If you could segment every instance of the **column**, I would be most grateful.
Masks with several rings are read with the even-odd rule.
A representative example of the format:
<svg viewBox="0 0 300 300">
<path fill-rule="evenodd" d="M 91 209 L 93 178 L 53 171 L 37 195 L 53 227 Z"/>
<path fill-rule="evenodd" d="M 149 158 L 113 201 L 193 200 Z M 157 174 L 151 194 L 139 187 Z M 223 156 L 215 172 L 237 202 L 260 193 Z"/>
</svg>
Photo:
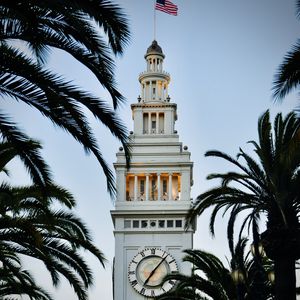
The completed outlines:
<svg viewBox="0 0 300 300">
<path fill-rule="evenodd" d="M 190 170 L 185 170 L 181 172 L 181 200 L 188 201 L 190 201 L 190 196 L 191 198 L 190 191 L 191 183 L 190 179 L 191 177 Z"/>
<path fill-rule="evenodd" d="M 138 187 L 138 176 L 136 175 L 134 175 L 134 201 L 137 201 Z"/>
<path fill-rule="evenodd" d="M 121 201 L 125 201 L 126 199 L 126 188 L 124 184 L 124 181 L 126 181 L 125 177 L 124 172 L 123 170 L 117 170 L 116 173 L 116 187 L 117 195 L 116 200 L 117 202 Z"/>
<path fill-rule="evenodd" d="M 157 111 L 156 116 L 156 132 L 158 135 L 159 131 L 159 114 Z"/>
<path fill-rule="evenodd" d="M 157 174 L 157 187 L 158 197 L 158 201 L 162 200 L 161 199 L 161 186 L 160 182 L 161 178 L 160 175 L 162 174 L 158 173 Z"/>
<path fill-rule="evenodd" d="M 169 189 L 168 190 L 169 200 L 172 200 L 172 173 L 169 173 Z"/>
<path fill-rule="evenodd" d="M 146 192 L 145 190 L 146 194 L 146 199 L 144 200 L 149 201 L 149 174 L 146 174 Z"/>
<path fill-rule="evenodd" d="M 143 85 L 141 82 L 141 89 L 140 96 L 142 99 L 143 101 L 144 99 L 144 90 L 143 92 L 144 88 L 143 90 Z"/>
<path fill-rule="evenodd" d="M 149 111 L 148 116 L 148 134 L 151 134 L 151 129 L 152 131 L 151 124 L 151 114 Z"/>
<path fill-rule="evenodd" d="M 149 85 L 150 87 L 149 100 L 150 102 L 152 99 L 152 82 L 151 80 Z"/>
<path fill-rule="evenodd" d="M 180 195 L 178 191 L 178 200 L 181 200 L 182 190 L 182 186 L 181 173 L 178 175 L 178 188 L 179 186 L 179 179 L 180 181 Z"/>
<path fill-rule="evenodd" d="M 158 92 L 159 94 L 158 85 L 158 80 L 156 80 L 156 87 L 155 100 L 158 100 Z"/>
</svg>

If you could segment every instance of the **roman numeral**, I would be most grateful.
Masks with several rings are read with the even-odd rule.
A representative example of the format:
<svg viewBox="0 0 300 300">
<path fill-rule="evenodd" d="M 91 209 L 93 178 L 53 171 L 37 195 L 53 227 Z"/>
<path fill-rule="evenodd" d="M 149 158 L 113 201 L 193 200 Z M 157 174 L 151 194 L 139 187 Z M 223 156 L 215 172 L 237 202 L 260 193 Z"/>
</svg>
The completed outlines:
<svg viewBox="0 0 300 300">
<path fill-rule="evenodd" d="M 129 271 L 129 275 L 134 275 L 135 273 L 135 271 Z"/>
<path fill-rule="evenodd" d="M 175 285 L 175 281 L 171 280 L 167 281 L 170 283 L 168 284 Z"/>
<path fill-rule="evenodd" d="M 138 284 L 137 280 L 135 280 L 131 282 L 132 286 L 134 286 Z"/>
<path fill-rule="evenodd" d="M 151 254 L 154 255 L 155 255 L 155 253 L 156 249 L 154 248 L 151 249 Z"/>
<path fill-rule="evenodd" d="M 145 293 L 145 288 L 142 288 L 140 292 L 143 296 Z"/>
</svg>

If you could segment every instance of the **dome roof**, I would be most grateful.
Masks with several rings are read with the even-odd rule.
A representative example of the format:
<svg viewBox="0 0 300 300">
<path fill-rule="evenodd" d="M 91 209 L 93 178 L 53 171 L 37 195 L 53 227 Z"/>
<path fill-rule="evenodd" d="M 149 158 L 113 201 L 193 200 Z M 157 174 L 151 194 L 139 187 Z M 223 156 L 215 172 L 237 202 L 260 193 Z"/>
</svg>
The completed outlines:
<svg viewBox="0 0 300 300">
<path fill-rule="evenodd" d="M 153 40 L 152 44 L 148 47 L 146 54 L 146 56 L 152 54 L 158 54 L 164 56 L 162 49 L 158 44 L 156 40 Z"/>
</svg>

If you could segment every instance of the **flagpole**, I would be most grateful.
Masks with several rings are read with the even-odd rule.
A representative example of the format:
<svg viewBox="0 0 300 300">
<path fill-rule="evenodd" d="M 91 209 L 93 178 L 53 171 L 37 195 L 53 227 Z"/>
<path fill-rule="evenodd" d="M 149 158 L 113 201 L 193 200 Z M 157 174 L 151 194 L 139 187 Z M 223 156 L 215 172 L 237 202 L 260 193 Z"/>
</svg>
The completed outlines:
<svg viewBox="0 0 300 300">
<path fill-rule="evenodd" d="M 154 40 L 156 40 L 156 11 L 155 6 L 156 0 L 154 0 L 154 7 L 153 5 L 154 9 Z"/>
</svg>

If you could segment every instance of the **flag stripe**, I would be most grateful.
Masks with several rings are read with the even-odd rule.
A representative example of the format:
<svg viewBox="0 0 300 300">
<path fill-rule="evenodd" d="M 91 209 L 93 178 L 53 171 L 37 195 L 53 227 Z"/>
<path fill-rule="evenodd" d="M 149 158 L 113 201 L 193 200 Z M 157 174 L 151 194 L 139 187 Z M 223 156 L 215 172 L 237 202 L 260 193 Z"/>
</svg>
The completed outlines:
<svg viewBox="0 0 300 300">
<path fill-rule="evenodd" d="M 164 0 L 157 0 L 156 2 L 155 9 L 169 14 L 177 16 L 178 7 L 175 4 L 168 0 L 162 1 Z"/>
</svg>

